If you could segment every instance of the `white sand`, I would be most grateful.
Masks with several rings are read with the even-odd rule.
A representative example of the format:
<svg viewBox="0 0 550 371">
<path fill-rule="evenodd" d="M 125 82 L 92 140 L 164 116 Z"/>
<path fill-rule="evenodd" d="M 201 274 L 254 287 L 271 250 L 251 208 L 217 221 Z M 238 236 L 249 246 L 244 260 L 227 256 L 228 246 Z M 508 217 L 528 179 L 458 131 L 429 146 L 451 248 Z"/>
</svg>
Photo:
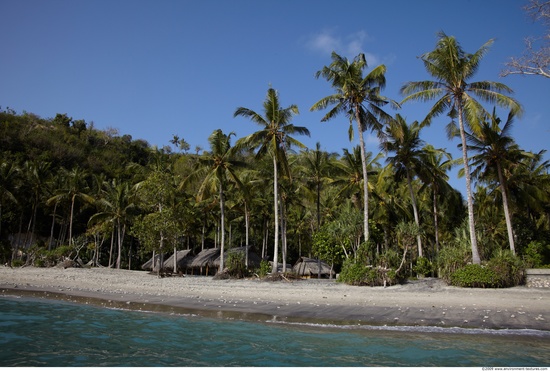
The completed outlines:
<svg viewBox="0 0 550 371">
<path fill-rule="evenodd" d="M 18 290 L 53 293 L 100 299 L 113 302 L 162 305 L 168 307 L 189 308 L 271 316 L 283 319 L 323 322 L 372 324 L 379 325 L 411 325 L 530 329 L 550 331 L 550 290 L 522 287 L 503 289 L 469 289 L 452 287 L 437 279 L 425 279 L 387 288 L 350 286 L 330 280 L 311 280 L 268 282 L 255 279 L 243 280 L 214 280 L 210 277 L 193 276 L 160 278 L 143 271 L 132 271 L 101 268 L 86 269 L 36 268 L 18 268 L 0 267 L 0 288 L 6 293 Z"/>
</svg>

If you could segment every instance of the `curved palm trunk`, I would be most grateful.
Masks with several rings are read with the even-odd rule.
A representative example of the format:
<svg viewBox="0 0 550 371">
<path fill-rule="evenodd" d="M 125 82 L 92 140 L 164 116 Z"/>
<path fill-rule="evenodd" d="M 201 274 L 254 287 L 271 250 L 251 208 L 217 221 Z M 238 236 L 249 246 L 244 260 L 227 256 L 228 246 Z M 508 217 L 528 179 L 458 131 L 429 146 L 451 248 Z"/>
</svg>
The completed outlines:
<svg viewBox="0 0 550 371">
<path fill-rule="evenodd" d="M 418 228 L 420 228 L 419 220 L 419 216 L 417 208 L 416 200 L 412 186 L 412 180 L 408 169 L 406 170 L 408 186 L 410 194 L 415 222 Z M 417 241 L 418 253 L 419 257 L 423 257 L 423 252 L 421 238 L 420 232 L 418 235 L 417 233 Z"/>
<path fill-rule="evenodd" d="M 278 254 L 279 232 L 279 223 L 278 200 L 278 175 L 276 155 L 274 153 L 273 157 L 274 177 L 274 210 L 275 214 L 274 221 L 275 224 L 274 229 L 274 253 L 273 262 L 272 273 L 277 273 L 278 269 Z"/>
<path fill-rule="evenodd" d="M 360 145 L 361 151 L 361 155 L 363 178 L 363 191 L 364 225 L 364 234 L 365 242 L 368 242 L 369 238 L 369 229 L 368 220 L 369 216 L 368 211 L 368 180 L 366 158 L 366 150 L 363 135 L 363 124 L 359 116 L 359 111 L 357 107 L 355 110 L 356 114 L 356 118 L 359 134 Z"/>
<path fill-rule="evenodd" d="M 225 226 L 225 217 L 223 188 L 220 181 L 220 190 L 219 194 L 220 200 L 220 219 L 221 217 L 220 226 L 221 224 L 220 231 L 221 248 L 220 257 L 220 272 L 222 272 L 224 268 L 224 258 L 225 236 L 225 232 L 224 234 Z"/>
<path fill-rule="evenodd" d="M 507 228 L 509 242 L 511 251 L 514 255 L 516 254 L 515 249 L 515 244 L 514 239 L 513 230 L 507 197 L 505 182 L 500 164 L 501 163 L 497 163 L 497 168 L 500 186 L 500 190 L 502 194 L 505 217 Z"/>
<path fill-rule="evenodd" d="M 462 100 L 459 99 L 457 103 L 460 133 L 462 144 L 462 150 L 466 184 L 468 215 L 471 244 L 472 256 L 472 260 L 474 264 L 480 264 L 481 262 L 478 249 L 475 229 L 475 225 L 472 193 L 471 188 L 471 176 L 468 162 L 467 145 L 463 119 L 463 115 Z"/>
</svg>

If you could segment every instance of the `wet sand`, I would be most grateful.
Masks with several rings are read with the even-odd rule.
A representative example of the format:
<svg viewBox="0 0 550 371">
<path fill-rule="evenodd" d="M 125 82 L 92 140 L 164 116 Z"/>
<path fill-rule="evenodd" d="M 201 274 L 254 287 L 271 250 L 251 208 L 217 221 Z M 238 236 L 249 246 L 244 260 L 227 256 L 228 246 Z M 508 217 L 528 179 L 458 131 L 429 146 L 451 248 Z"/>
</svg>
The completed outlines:
<svg viewBox="0 0 550 371">
<path fill-rule="evenodd" d="M 478 289 L 460 288 L 449 286 L 439 279 L 427 278 L 389 287 L 361 287 L 351 286 L 331 280 L 308 280 L 267 282 L 257 279 L 235 280 L 214 280 L 210 277 L 192 276 L 159 278 L 147 272 L 96 268 L 88 269 L 36 268 L 32 267 L 18 268 L 0 267 L 0 295 L 22 295 L 74 301 L 94 305 L 141 310 L 200 315 L 212 317 L 324 324 L 391 326 L 428 326 L 495 329 L 525 329 L 550 331 L 550 289 L 520 287 L 501 289 Z"/>
</svg>

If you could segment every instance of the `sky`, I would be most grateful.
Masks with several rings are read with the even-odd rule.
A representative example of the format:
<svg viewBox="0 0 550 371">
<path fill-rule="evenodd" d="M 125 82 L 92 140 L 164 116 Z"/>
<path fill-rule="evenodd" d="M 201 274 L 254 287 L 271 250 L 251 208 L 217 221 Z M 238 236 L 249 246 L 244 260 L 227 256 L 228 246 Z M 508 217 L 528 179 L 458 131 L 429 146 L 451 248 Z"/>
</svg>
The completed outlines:
<svg viewBox="0 0 550 371">
<path fill-rule="evenodd" d="M 385 96 L 400 102 L 404 97 L 398 91 L 405 82 L 431 80 L 418 56 L 434 49 L 440 30 L 456 38 L 466 52 L 474 53 L 491 38 L 495 40 L 472 81 L 492 80 L 507 84 L 524 107 L 524 115 L 516 120 L 512 135 L 523 149 L 536 152 L 549 148 L 550 128 L 550 81 L 542 77 L 510 76 L 498 77 L 507 60 L 522 53 L 526 37 L 544 35 L 543 26 L 532 21 L 523 10 L 525 0 L 348 0 L 341 2 L 320 0 L 0 0 L 2 19 L 0 23 L 0 108 L 32 113 L 44 118 L 53 118 L 58 113 L 64 113 L 76 120 L 81 118 L 99 130 L 117 129 L 120 135 L 127 134 L 159 147 L 169 145 L 174 134 L 186 140 L 194 153 L 196 145 L 208 150 L 208 137 L 216 129 L 235 133 L 239 139 L 261 128 L 244 117 L 233 118 L 236 107 L 246 107 L 260 113 L 269 87 L 277 89 L 282 107 L 296 104 L 300 111 L 292 123 L 309 128 L 312 137 L 295 137 L 311 149 L 319 142 L 323 150 L 339 153 L 358 144 L 357 135 L 352 143 L 348 136 L 349 120 L 343 116 L 327 122 L 320 122 L 326 111 L 310 112 L 311 105 L 334 92 L 327 80 L 315 78 L 315 73 L 330 63 L 332 50 L 351 60 L 360 53 L 366 54 L 369 69 L 382 64 L 387 66 Z M 449 120 L 444 114 L 421 132 L 422 140 L 436 147 L 447 149 L 456 158 L 460 156 L 457 139 L 449 140 L 444 129 Z M 409 122 L 423 119 L 429 107 L 426 103 L 405 103 L 400 110 L 386 109 L 392 115 L 399 113 Z M 374 134 L 367 135 L 367 150 L 379 153 L 379 144 Z M 456 171 L 450 182 L 458 190 L 464 191 L 464 179 L 455 179 Z M 504 120 L 508 113 L 499 111 Z"/>
</svg>

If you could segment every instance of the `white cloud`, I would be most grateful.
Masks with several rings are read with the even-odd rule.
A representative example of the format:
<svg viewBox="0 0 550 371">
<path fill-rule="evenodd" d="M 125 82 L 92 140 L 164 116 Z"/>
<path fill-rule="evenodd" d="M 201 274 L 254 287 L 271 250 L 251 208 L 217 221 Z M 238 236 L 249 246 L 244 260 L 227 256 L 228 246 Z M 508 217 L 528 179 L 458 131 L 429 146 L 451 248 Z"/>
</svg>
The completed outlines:
<svg viewBox="0 0 550 371">
<path fill-rule="evenodd" d="M 373 39 L 366 31 L 360 31 L 342 36 L 338 35 L 333 29 L 326 29 L 317 34 L 311 36 L 306 40 L 305 44 L 310 50 L 326 54 L 332 53 L 333 51 L 349 59 L 352 59 L 360 53 L 364 53 L 369 66 L 373 67 L 385 62 L 390 63 L 395 60 L 395 56 L 383 57 L 379 56 L 374 53 L 365 51 L 365 44 Z"/>
</svg>

